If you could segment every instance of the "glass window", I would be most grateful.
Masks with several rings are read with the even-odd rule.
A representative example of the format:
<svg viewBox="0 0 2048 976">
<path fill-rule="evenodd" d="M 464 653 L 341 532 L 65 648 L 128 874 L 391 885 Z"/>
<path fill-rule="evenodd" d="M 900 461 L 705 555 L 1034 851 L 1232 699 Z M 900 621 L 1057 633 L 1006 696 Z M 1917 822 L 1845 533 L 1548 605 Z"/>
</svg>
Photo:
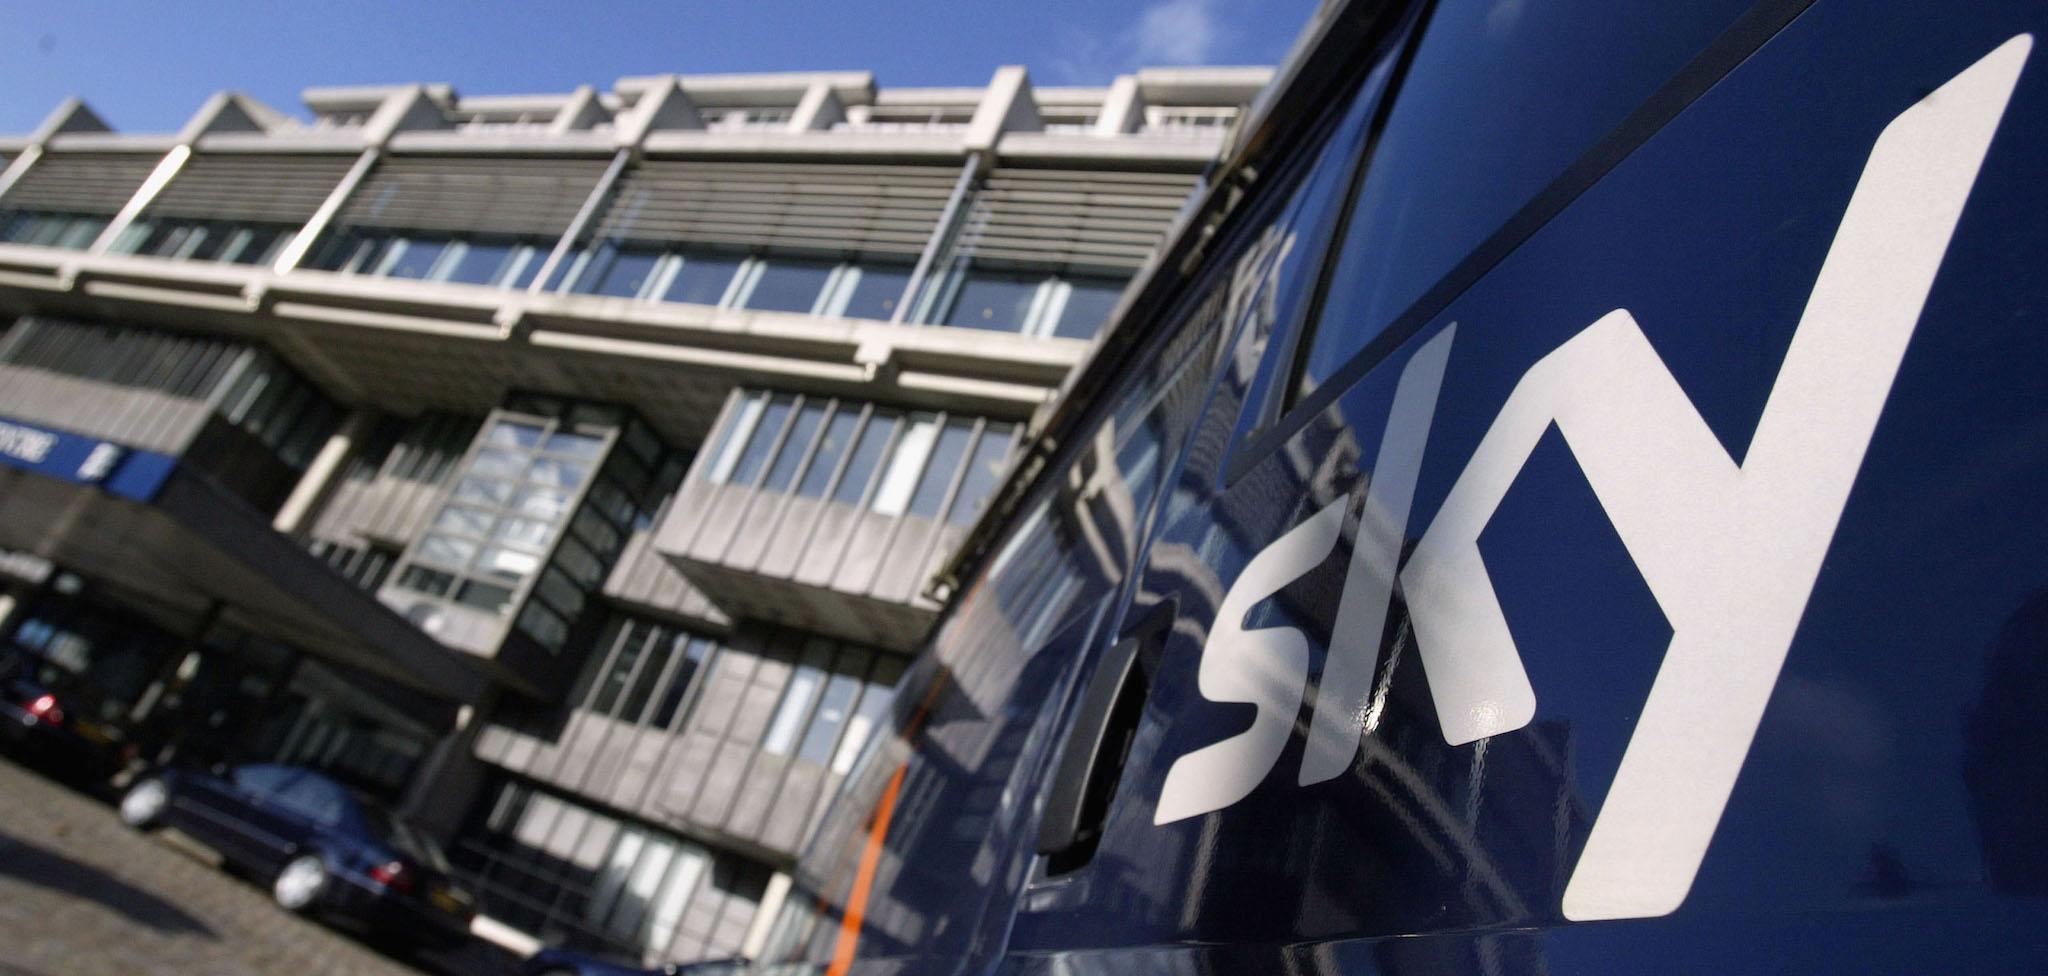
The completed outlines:
<svg viewBox="0 0 2048 976">
<path fill-rule="evenodd" d="M 939 423 L 934 414 L 912 414 L 910 426 L 896 444 L 871 506 L 877 512 L 894 515 L 903 512 L 937 436 Z"/>
<path fill-rule="evenodd" d="M 663 694 L 651 725 L 658 728 L 668 728 L 679 713 L 694 689 L 694 680 L 703 670 L 715 645 L 712 641 L 702 638 L 691 638 L 679 634 L 674 640 L 680 645 L 688 641 L 683 659 Z"/>
<path fill-rule="evenodd" d="M 648 629 L 630 622 L 618 628 L 618 647 L 604 675 L 598 683 L 590 708 L 600 714 L 611 714 L 632 677 L 646 648 L 648 637 Z"/>
<path fill-rule="evenodd" d="M 525 455 L 494 448 L 479 451 L 471 463 L 469 470 L 474 474 L 505 478 L 517 478 L 524 474 L 528 462 Z"/>
<path fill-rule="evenodd" d="M 1050 331 L 1055 337 L 1088 339 L 1094 337 L 1107 320 L 1121 296 L 1126 284 L 1125 280 L 1104 278 L 1073 278 L 1066 282 L 1070 289 L 1058 318 Z"/>
<path fill-rule="evenodd" d="M 607 245 L 579 279 L 576 291 L 589 294 L 632 298 L 641 296 L 663 255 L 657 250 L 634 248 L 614 248 Z"/>
<path fill-rule="evenodd" d="M 429 276 L 449 245 L 445 240 L 407 238 L 386 259 L 382 274 L 393 278 L 423 279 Z"/>
<path fill-rule="evenodd" d="M 847 296 L 844 306 L 836 313 L 844 316 L 888 321 L 894 314 L 909 280 L 911 270 L 906 266 L 885 264 L 848 267 L 846 274 L 851 280 L 841 287 Z"/>
<path fill-rule="evenodd" d="M 450 505 L 445 507 L 434 522 L 434 528 L 473 536 L 482 537 L 488 532 L 493 518 L 490 513 L 458 505 Z"/>
<path fill-rule="evenodd" d="M 894 698 L 894 685 L 901 676 L 903 665 L 900 659 L 884 656 L 876 665 L 857 706 L 847 724 L 847 729 L 832 759 L 831 768 L 835 774 L 846 775 L 852 770 L 866 741 L 874 729 L 884 721 Z"/>
<path fill-rule="evenodd" d="M 952 307 L 943 322 L 947 325 L 1008 332 L 1020 332 L 1029 320 L 1043 281 L 1043 275 L 971 271 L 962 281 Z"/>
<path fill-rule="evenodd" d="M 760 416 L 766 400 L 766 394 L 747 394 L 719 436 L 719 440 L 709 453 L 713 461 L 705 477 L 715 483 L 722 483 L 728 480 Z"/>
<path fill-rule="evenodd" d="M 710 305 L 720 305 L 741 263 L 741 258 L 699 254 L 686 254 L 681 257 L 682 264 L 662 296 L 662 301 Z"/>
<path fill-rule="evenodd" d="M 543 646 L 551 651 L 559 651 L 566 640 L 568 628 L 566 622 L 538 602 L 529 602 L 521 611 L 518 618 L 518 627 Z"/>
<path fill-rule="evenodd" d="M 530 518 L 506 517 L 499 520 L 491 536 L 492 540 L 509 545 L 536 550 L 544 549 L 553 534 L 554 523 Z"/>
<path fill-rule="evenodd" d="M 777 258 L 764 261 L 743 306 L 750 309 L 807 313 L 812 312 L 833 268 L 831 263 Z"/>
<path fill-rule="evenodd" d="M 444 280 L 457 283 L 487 285 L 496 283 L 514 251 L 514 243 L 502 240 L 473 240 L 467 242 L 461 254 L 451 262 L 444 276 Z"/>
<path fill-rule="evenodd" d="M 416 559 L 453 568 L 464 567 L 474 558 L 478 548 L 476 543 L 438 534 L 430 534 L 423 537 L 415 554 Z"/>
<path fill-rule="evenodd" d="M 798 486 L 797 494 L 807 497 L 823 497 L 833 474 L 851 441 L 859 419 L 859 413 L 842 405 L 834 413 Z"/>
<path fill-rule="evenodd" d="M 501 505 L 510 500 L 514 490 L 512 482 L 489 478 L 465 477 L 459 480 L 453 491 L 453 497 L 459 500 L 476 502 L 482 504 Z"/>
<path fill-rule="evenodd" d="M 1368 160 L 1296 391 L 1302 396 L 1326 380 L 1540 191 L 1752 5 L 1748 0 L 1717 0 L 1671 7 L 1618 0 L 1599 0 L 1589 5 L 1444 4 L 1436 6 Z"/>
<path fill-rule="evenodd" d="M 540 564 L 540 557 L 536 554 L 498 546 L 492 546 L 483 549 L 476 559 L 474 564 L 477 571 L 506 582 L 517 583 L 538 569 Z"/>
<path fill-rule="evenodd" d="M 458 588 L 455 598 L 457 602 L 499 614 L 508 608 L 513 596 L 513 591 L 504 586 L 476 581 L 467 581 Z"/>
<path fill-rule="evenodd" d="M 770 491 L 786 491 L 795 478 L 799 465 L 812 446 L 812 442 L 823 420 L 826 404 L 814 400 L 806 402 L 797 414 L 762 486 Z"/>
<path fill-rule="evenodd" d="M 791 678 L 762 743 L 763 751 L 780 755 L 788 755 L 794 746 L 818 692 L 825 682 L 825 675 L 818 663 L 810 663 L 819 655 L 815 649 L 806 655 L 806 663 L 799 665 Z"/>
<path fill-rule="evenodd" d="M 759 421 L 755 426 L 730 476 L 732 482 L 743 485 L 752 485 L 767 461 L 768 455 L 774 446 L 794 405 L 794 397 L 790 395 L 777 395 L 770 399 Z"/>
<path fill-rule="evenodd" d="M 593 458 L 603 453 L 604 446 L 603 437 L 563 432 L 557 432 L 548 436 L 542 449 L 548 452 L 577 457 Z"/>
<path fill-rule="evenodd" d="M 948 512 L 948 521 L 958 524 L 970 522 L 978 516 L 989 495 L 1000 482 L 1000 477 L 1006 464 L 1014 435 L 1014 427 L 1002 424 L 989 424 L 976 445 L 957 496 Z"/>
<path fill-rule="evenodd" d="M 962 420 L 954 420 L 947 423 L 938 437 L 929 461 L 911 498 L 908 509 L 911 514 L 926 517 L 937 516 L 955 477 L 973 434 L 973 422 Z"/>
<path fill-rule="evenodd" d="M 634 722 L 641 716 L 668 667 L 677 642 L 669 640 L 660 630 L 650 628 L 650 645 L 648 655 L 618 714 L 619 718 Z"/>
<path fill-rule="evenodd" d="M 830 678 L 797 751 L 797 758 L 823 764 L 832 756 L 841 731 L 845 726 L 861 684 L 856 677 L 845 674 L 835 674 Z"/>
<path fill-rule="evenodd" d="M 579 487 L 588 476 L 591 469 L 586 465 L 542 457 L 535 460 L 527 472 L 527 479 L 534 483 L 573 489 Z"/>
</svg>

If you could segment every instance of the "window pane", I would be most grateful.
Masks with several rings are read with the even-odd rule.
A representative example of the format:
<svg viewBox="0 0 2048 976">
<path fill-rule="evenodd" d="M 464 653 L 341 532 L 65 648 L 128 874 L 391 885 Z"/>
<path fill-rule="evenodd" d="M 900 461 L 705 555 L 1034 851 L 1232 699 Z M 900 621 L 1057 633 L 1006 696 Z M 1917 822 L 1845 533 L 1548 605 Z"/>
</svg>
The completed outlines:
<svg viewBox="0 0 2048 976">
<path fill-rule="evenodd" d="M 1106 322 L 1123 291 L 1126 282 L 1119 279 L 1099 279 L 1079 278 L 1068 280 L 1071 290 L 1051 333 L 1056 337 L 1092 339 Z"/>
<path fill-rule="evenodd" d="M 862 696 L 857 708 L 849 720 L 847 730 L 832 759 L 831 768 L 834 773 L 844 775 L 851 771 L 868 737 L 884 719 L 893 700 L 892 686 L 883 684 L 870 684 Z"/>
<path fill-rule="evenodd" d="M 833 267 L 830 263 L 776 259 L 766 263 L 744 305 L 751 309 L 807 313 L 812 311 Z"/>
<path fill-rule="evenodd" d="M 455 261 L 444 276 L 444 280 L 457 283 L 480 284 L 494 284 L 513 250 L 513 245 L 505 241 L 470 241 L 461 257 Z"/>
<path fill-rule="evenodd" d="M 434 563 L 453 568 L 465 567 L 478 551 L 475 542 L 434 534 L 423 537 L 415 555 L 416 560 Z"/>
<path fill-rule="evenodd" d="M 889 320 L 894 314 L 910 277 L 910 268 L 898 265 L 869 265 L 853 269 L 848 273 L 858 275 L 851 288 L 851 293 L 841 314 L 845 316 L 881 320 Z"/>
<path fill-rule="evenodd" d="M 706 475 L 706 479 L 718 484 L 727 481 L 761 413 L 766 400 L 766 394 L 747 394 L 718 435 L 718 440 L 708 453 L 712 460 Z"/>
<path fill-rule="evenodd" d="M 636 722 L 652 697 L 655 687 L 663 676 L 673 652 L 673 642 L 657 629 L 652 636 L 653 644 L 639 673 L 618 714 L 620 719 Z"/>
<path fill-rule="evenodd" d="M 766 463 L 769 451 L 773 448 L 793 407 L 795 397 L 788 395 L 777 395 L 771 399 L 754 428 L 730 476 L 731 482 L 743 485 L 752 484 Z"/>
<path fill-rule="evenodd" d="M 733 277 L 742 262 L 739 258 L 707 255 L 684 255 L 682 265 L 662 297 L 663 301 L 715 305 L 721 302 Z"/>
<path fill-rule="evenodd" d="M 843 674 L 836 674 L 831 677 L 797 752 L 798 758 L 822 764 L 831 756 L 861 683 L 857 678 Z"/>
<path fill-rule="evenodd" d="M 476 570 L 508 583 L 517 583 L 538 569 L 540 564 L 539 556 L 531 553 L 493 546 L 482 550 L 475 563 Z"/>
<path fill-rule="evenodd" d="M 786 491 L 794 479 L 798 468 L 809 449 L 823 419 L 825 404 L 815 400 L 806 403 L 799 412 L 779 451 L 764 483 L 765 488 L 772 491 Z"/>
<path fill-rule="evenodd" d="M 536 550 L 544 549 L 552 534 L 554 523 L 529 518 L 507 517 L 498 521 L 490 539 L 506 544 Z"/>
<path fill-rule="evenodd" d="M 562 489 L 530 487 L 519 490 L 512 503 L 512 507 L 518 514 L 555 522 L 567 514 L 570 500 L 570 493 Z"/>
<path fill-rule="evenodd" d="M 989 424 L 976 446 L 958 494 L 948 512 L 949 522 L 964 524 L 971 521 L 978 515 L 988 496 L 999 483 L 1013 439 L 1013 429 L 1010 425 Z"/>
<path fill-rule="evenodd" d="M 433 524 L 435 528 L 480 537 L 484 536 L 490 527 L 492 517 L 490 513 L 456 505 L 450 505 L 444 508 Z"/>
<path fill-rule="evenodd" d="M 534 483 L 572 489 L 579 487 L 589 474 L 589 469 L 586 465 L 545 458 L 535 459 L 527 474 L 528 480 Z"/>
<path fill-rule="evenodd" d="M 516 478 L 523 474 L 527 465 L 526 456 L 496 449 L 485 449 L 476 455 L 470 467 L 470 473 L 507 478 Z"/>
<path fill-rule="evenodd" d="M 457 592 L 455 599 L 461 603 L 494 612 L 501 612 L 508 608 L 512 597 L 512 590 L 502 586 L 475 581 L 464 582 Z"/>
<path fill-rule="evenodd" d="M 886 514 L 899 514 L 904 511 L 937 437 L 939 423 L 933 414 L 912 415 L 911 424 L 895 447 L 872 503 L 873 510 Z"/>
<path fill-rule="evenodd" d="M 946 325 L 1019 333 L 1025 324 L 1044 276 L 985 272 L 971 272 L 962 283 L 951 310 L 944 320 Z"/>
<path fill-rule="evenodd" d="M 835 412 L 799 485 L 797 494 L 808 497 L 823 497 L 833 473 L 850 442 L 859 419 L 858 412 L 842 405 Z"/>
<path fill-rule="evenodd" d="M 511 482 L 494 479 L 473 477 L 465 477 L 457 483 L 452 495 L 456 499 L 494 505 L 502 505 L 512 497 L 513 487 Z"/>
<path fill-rule="evenodd" d="M 603 438 L 595 436 L 560 432 L 548 436 L 543 449 L 548 452 L 587 458 L 595 457 L 603 452 L 604 445 Z"/>
<path fill-rule="evenodd" d="M 955 420 L 948 423 L 940 434 L 909 505 L 910 514 L 926 517 L 937 516 L 963 459 L 974 430 L 970 421 Z"/>
<path fill-rule="evenodd" d="M 670 726 L 692 689 L 695 677 L 701 672 L 715 645 L 707 639 L 679 636 L 675 639 L 677 644 L 687 643 L 684 659 L 679 665 L 663 696 L 652 722 L 653 727 L 665 729 Z"/>
<path fill-rule="evenodd" d="M 577 291 L 590 294 L 629 298 L 640 296 L 661 256 L 659 251 L 639 249 L 607 250 L 579 279 Z"/>
<path fill-rule="evenodd" d="M 620 643 L 603 677 L 599 682 L 590 706 L 593 711 L 607 715 L 612 714 L 645 650 L 648 634 L 648 629 L 640 625 L 629 624 L 619 629 L 618 638 Z"/>
<path fill-rule="evenodd" d="M 791 679 L 762 744 L 763 751 L 781 755 L 789 754 L 816 695 L 825 680 L 825 674 L 817 667 L 807 664 L 799 666 Z"/>
<path fill-rule="evenodd" d="M 1507 18 L 1492 4 L 1438 4 L 1372 149 L 1299 385 L 1301 394 L 1318 386 L 1575 160 L 1752 5 L 1749 0 L 1718 0 L 1673 6 L 1601 0 L 1587 5 L 1533 4 Z"/>
<path fill-rule="evenodd" d="M 835 501 L 847 504 L 858 504 L 864 495 L 896 426 L 896 416 L 885 411 L 873 411 L 863 428 L 845 472 L 839 481 L 833 496 Z"/>
<path fill-rule="evenodd" d="M 388 277 L 416 279 L 425 278 L 439 259 L 447 246 L 447 242 L 439 240 L 406 239 L 383 273 Z"/>
</svg>

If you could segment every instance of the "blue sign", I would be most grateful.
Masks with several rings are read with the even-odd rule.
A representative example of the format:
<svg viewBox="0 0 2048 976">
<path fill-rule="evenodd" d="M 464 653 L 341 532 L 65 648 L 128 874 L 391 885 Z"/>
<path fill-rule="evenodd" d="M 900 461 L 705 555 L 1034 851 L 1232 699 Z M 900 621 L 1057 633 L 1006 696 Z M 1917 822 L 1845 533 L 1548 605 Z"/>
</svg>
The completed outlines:
<svg viewBox="0 0 2048 976">
<path fill-rule="evenodd" d="M 138 450 L 106 441 L 0 418 L 0 464 L 78 484 L 96 486 L 118 496 L 146 502 L 152 500 L 177 465 L 176 458 L 158 453 Z"/>
</svg>

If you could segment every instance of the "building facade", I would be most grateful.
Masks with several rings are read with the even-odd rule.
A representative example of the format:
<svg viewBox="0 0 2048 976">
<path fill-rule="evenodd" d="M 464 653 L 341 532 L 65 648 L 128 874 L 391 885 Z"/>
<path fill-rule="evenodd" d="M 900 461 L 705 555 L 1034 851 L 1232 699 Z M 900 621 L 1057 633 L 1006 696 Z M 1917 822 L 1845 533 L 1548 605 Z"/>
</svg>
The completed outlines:
<svg viewBox="0 0 2048 976">
<path fill-rule="evenodd" d="M 753 951 L 789 887 L 787 869 L 878 722 L 940 606 L 926 587 L 980 512 L 1032 417 L 1054 397 L 1269 75 L 1264 69 L 1145 70 L 1102 88 L 1033 88 L 1022 68 L 1002 68 L 981 88 L 883 89 L 866 73 L 632 77 L 562 95 L 462 98 L 444 86 L 309 89 L 309 122 L 223 92 L 174 135 L 116 134 L 75 100 L 27 135 L 0 145 L 0 620 L 10 649 L 68 673 L 130 761 L 289 761 L 323 768 L 434 826 L 483 903 L 482 933 L 514 946 L 563 941 L 660 962 Z"/>
</svg>

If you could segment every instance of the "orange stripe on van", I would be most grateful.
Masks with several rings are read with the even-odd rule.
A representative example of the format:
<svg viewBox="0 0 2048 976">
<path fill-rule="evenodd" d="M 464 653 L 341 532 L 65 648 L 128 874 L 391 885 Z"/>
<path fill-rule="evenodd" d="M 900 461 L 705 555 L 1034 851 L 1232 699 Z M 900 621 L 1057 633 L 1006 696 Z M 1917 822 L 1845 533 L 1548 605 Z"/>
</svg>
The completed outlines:
<svg viewBox="0 0 2048 976">
<path fill-rule="evenodd" d="M 879 799 L 841 924 L 827 976 L 845 976 L 854 959 L 867 905 L 898 796 L 909 765 L 905 763 L 899 766 Z"/>
</svg>

